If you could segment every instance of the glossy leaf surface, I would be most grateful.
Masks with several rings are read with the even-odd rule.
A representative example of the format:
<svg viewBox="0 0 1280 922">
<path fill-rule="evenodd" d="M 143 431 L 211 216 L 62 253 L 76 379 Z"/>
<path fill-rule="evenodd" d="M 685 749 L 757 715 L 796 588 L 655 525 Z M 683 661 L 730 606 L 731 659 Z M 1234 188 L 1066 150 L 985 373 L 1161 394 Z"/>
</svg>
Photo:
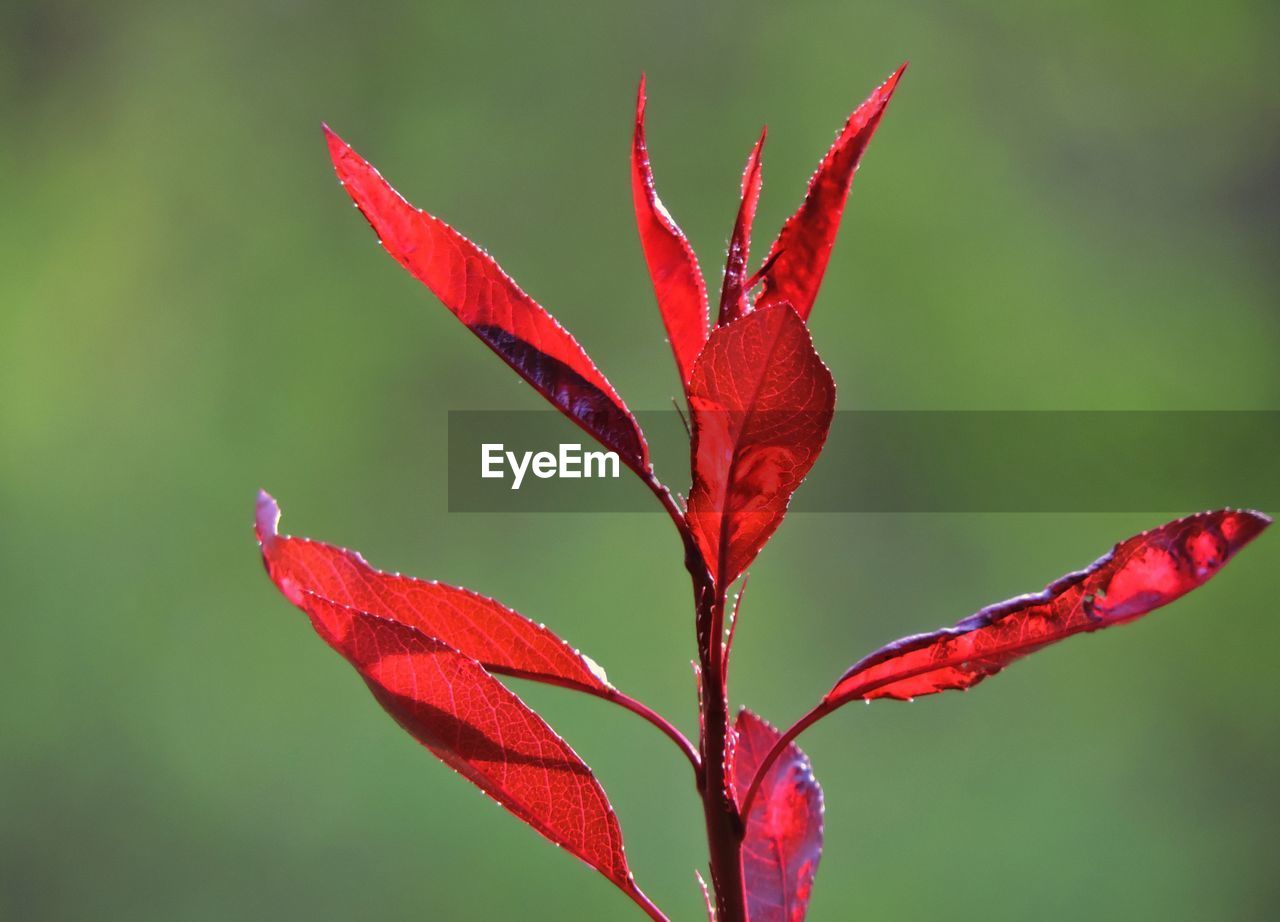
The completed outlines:
<svg viewBox="0 0 1280 922">
<path fill-rule="evenodd" d="M 386 251 L 435 294 L 454 315 L 559 410 L 620 457 L 624 463 L 641 474 L 649 468 L 648 448 L 634 416 L 574 338 L 543 308 L 517 286 L 488 254 L 447 224 L 406 202 L 365 159 L 325 126 L 330 155 L 342 185 L 370 223 Z"/>
<path fill-rule="evenodd" d="M 848 671 L 824 699 L 831 707 L 855 699 L 909 699 L 945 690 L 970 688 L 1019 658 L 1072 635 L 1130 622 L 1202 585 L 1270 523 L 1268 517 L 1252 511 L 1220 510 L 1188 516 L 1126 540 L 1086 569 L 1064 576 L 1038 594 L 1022 596 L 985 608 L 950 628 L 899 640 L 866 657 Z"/>
<path fill-rule="evenodd" d="M 660 311 L 682 381 L 687 382 L 695 360 L 707 338 L 708 304 L 705 282 L 692 247 L 657 195 L 645 135 L 645 83 L 643 77 L 639 87 L 631 157 L 631 177 L 633 198 L 639 235 Z"/>
<path fill-rule="evenodd" d="M 751 152 L 742 176 L 740 206 L 729 243 L 725 273 L 719 309 L 718 324 L 723 325 L 741 317 L 747 311 L 746 296 L 747 264 L 749 257 L 752 228 L 762 188 L 761 155 L 767 132 L 763 131 Z"/>
<path fill-rule="evenodd" d="M 310 606 L 332 602 L 412 627 L 477 661 L 490 671 L 568 686 L 603 695 L 609 690 L 602 671 L 546 628 L 531 621 L 491 599 L 461 588 L 375 570 L 356 552 L 311 540 L 278 535 L 279 508 L 274 499 L 263 491 L 257 502 L 256 531 L 268 573 L 286 597 L 311 615 Z"/>
<path fill-rule="evenodd" d="M 688 521 L 718 585 L 727 586 L 746 569 L 783 519 L 791 497 L 816 460 L 825 441 L 834 408 L 835 390 L 830 373 L 817 355 L 805 325 L 788 305 L 776 305 L 753 312 L 713 332 L 695 367 L 689 390 L 693 427 L 692 456 L 693 482 L 688 505 Z"/>
<path fill-rule="evenodd" d="M 792 742 L 771 765 L 752 803 L 742 848 L 743 873 L 750 922 L 803 922 L 823 845 L 823 795 L 806 755 Z M 780 732 L 745 708 L 736 719 L 732 779 L 739 798 L 744 794 L 766 756 L 780 737 Z"/>
<path fill-rule="evenodd" d="M 790 303 L 802 319 L 808 319 L 826 269 L 855 172 L 905 68 L 905 64 L 855 110 L 811 178 L 806 196 L 800 207 L 785 223 L 766 260 L 774 261 L 764 276 L 764 286 L 756 303 L 757 308 L 784 302 Z"/>
<path fill-rule="evenodd" d="M 410 734 L 461 775 L 545 837 L 597 869 L 641 905 L 647 904 L 628 870 L 618 821 L 601 787 L 578 755 L 517 697 L 469 657 L 414 628 L 314 596 L 301 602 L 318 634 L 358 671 L 380 704 Z"/>
</svg>

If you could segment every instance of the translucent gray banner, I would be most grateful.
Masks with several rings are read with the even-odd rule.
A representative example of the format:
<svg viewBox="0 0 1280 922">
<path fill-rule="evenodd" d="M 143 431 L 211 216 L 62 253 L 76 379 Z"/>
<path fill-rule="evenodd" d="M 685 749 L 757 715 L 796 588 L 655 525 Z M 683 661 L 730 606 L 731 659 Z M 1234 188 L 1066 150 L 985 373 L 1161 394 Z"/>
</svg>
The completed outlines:
<svg viewBox="0 0 1280 922">
<path fill-rule="evenodd" d="M 1238 506 L 1280 510 L 1280 412 L 1230 411 L 1146 412 L 1025 412 L 846 411 L 836 413 L 823 454 L 791 505 L 796 512 L 939 512 L 1187 512 L 1209 507 Z M 448 418 L 448 507 L 451 512 L 659 512 L 653 498 L 629 470 L 587 454 L 604 451 L 590 437 L 556 412 L 453 411 Z M 689 443 L 681 417 L 672 410 L 637 414 L 647 436 L 658 476 L 676 492 L 688 493 Z"/>
</svg>

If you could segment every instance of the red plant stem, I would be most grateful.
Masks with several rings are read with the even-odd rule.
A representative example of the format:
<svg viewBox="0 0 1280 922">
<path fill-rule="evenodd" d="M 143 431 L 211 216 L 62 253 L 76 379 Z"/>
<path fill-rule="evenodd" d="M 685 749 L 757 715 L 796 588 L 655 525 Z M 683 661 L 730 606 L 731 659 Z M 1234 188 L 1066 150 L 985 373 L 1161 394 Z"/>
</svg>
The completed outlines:
<svg viewBox="0 0 1280 922">
<path fill-rule="evenodd" d="M 631 895 L 633 900 L 639 905 L 654 922 L 670 922 L 670 920 L 648 897 L 637 888 Z"/>
<path fill-rule="evenodd" d="M 691 577 L 695 603 L 698 647 L 701 672 L 701 769 L 698 788 L 703 804 L 707 832 L 710 869 L 715 893 L 717 922 L 748 922 L 741 859 L 744 826 L 728 783 L 727 766 L 729 722 L 723 639 L 723 622 L 727 590 L 716 586 L 683 512 L 676 503 L 669 490 L 650 474 L 646 482 L 675 524 L 684 544 L 686 567 Z"/>
<path fill-rule="evenodd" d="M 790 743 L 796 739 L 804 730 L 835 709 L 824 700 L 807 713 L 783 733 L 761 762 L 757 771 L 742 799 L 741 813 L 744 817 L 748 815 L 755 797 L 763 781 L 772 765 Z"/>
<path fill-rule="evenodd" d="M 701 761 L 698 751 L 683 733 L 662 716 L 644 704 L 615 689 L 610 689 L 607 699 L 635 713 L 653 725 L 671 739 L 689 760 L 697 777 L 701 777 Z"/>
<path fill-rule="evenodd" d="M 710 641 L 700 652 L 703 664 L 703 729 L 702 750 L 703 782 L 701 789 L 707 830 L 711 873 L 716 895 L 718 922 L 746 922 L 746 904 L 742 873 L 741 852 L 744 828 L 728 782 L 727 761 L 729 728 L 728 705 L 724 676 L 720 627 L 723 622 L 724 592 L 712 590 L 710 610 L 700 613 L 699 621 L 709 626 L 702 636 Z"/>
<path fill-rule="evenodd" d="M 586 693 L 618 705 L 634 713 L 654 726 L 674 742 L 690 761 L 696 776 L 700 777 L 701 767 L 697 750 L 684 734 L 660 714 L 641 702 L 610 686 L 604 691 L 569 680 L 559 680 L 552 676 L 532 674 L 513 669 L 493 669 L 496 673 Z"/>
</svg>

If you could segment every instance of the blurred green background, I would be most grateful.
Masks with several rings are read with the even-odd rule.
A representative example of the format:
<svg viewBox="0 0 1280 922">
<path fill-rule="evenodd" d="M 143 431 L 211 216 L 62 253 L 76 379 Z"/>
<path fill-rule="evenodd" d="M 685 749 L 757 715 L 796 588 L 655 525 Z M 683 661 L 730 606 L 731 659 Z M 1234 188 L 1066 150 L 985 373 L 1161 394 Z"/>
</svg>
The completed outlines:
<svg viewBox="0 0 1280 922">
<path fill-rule="evenodd" d="M 692 630 L 680 553 L 662 516 L 446 515 L 444 430 L 449 408 L 537 409 L 539 400 L 384 255 L 333 179 L 318 127 L 325 118 L 411 197 L 476 238 L 575 332 L 633 407 L 664 409 L 677 387 L 635 236 L 626 167 L 635 81 L 649 73 L 650 141 L 660 190 L 715 278 L 734 211 L 740 165 L 762 121 L 770 126 L 759 234 L 772 236 L 846 113 L 905 57 L 913 64 L 864 163 L 812 327 L 847 409 L 1276 409 L 1280 404 L 1277 213 L 1280 208 L 1280 13 L 1269 3 L 677 3 L 89 3 L 11 1 L 0 7 L 3 220 L 0 224 L 0 585 L 4 586 L 0 728 L 0 916 L 6 919 L 633 919 L 639 914 L 601 878 L 524 829 L 405 737 L 264 577 L 250 530 L 254 489 L 271 488 L 285 509 L 284 528 L 362 549 L 374 564 L 481 589 L 552 627 L 604 664 L 615 682 L 693 729 Z M 803 738 L 827 793 L 827 843 L 811 919 L 1266 919 L 1280 914 L 1274 840 L 1280 815 L 1274 586 L 1280 539 L 1269 533 L 1208 588 L 1137 627 L 1065 644 L 965 695 L 847 710 Z M 799 715 L 852 660 L 893 637 L 946 624 L 988 602 L 1037 587 L 1177 509 L 1141 515 L 796 516 L 766 550 L 754 572 L 735 658 L 735 697 L 780 723 Z M 603 704 L 549 688 L 520 689 L 597 769 L 620 814 L 636 876 L 676 920 L 701 918 L 692 869 L 704 862 L 688 768 L 650 727 Z M 1250 504 L 1222 470 L 1220 504 Z M 669 464 L 660 473 L 683 489 L 686 473 Z"/>
</svg>

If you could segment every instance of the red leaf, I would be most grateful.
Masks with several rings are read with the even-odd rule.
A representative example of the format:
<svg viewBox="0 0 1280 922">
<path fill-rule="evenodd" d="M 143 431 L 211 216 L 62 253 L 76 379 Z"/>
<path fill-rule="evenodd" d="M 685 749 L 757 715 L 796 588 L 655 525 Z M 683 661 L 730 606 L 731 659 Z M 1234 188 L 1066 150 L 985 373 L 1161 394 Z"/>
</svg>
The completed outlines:
<svg viewBox="0 0 1280 922">
<path fill-rule="evenodd" d="M 317 633 L 356 668 L 379 702 L 408 733 L 515 816 L 607 877 L 655 918 L 662 918 L 633 881 L 625 857 L 620 828 L 609 801 L 587 765 L 540 717 L 473 660 L 443 642 L 412 627 L 311 595 L 304 606 Z"/>
<path fill-rule="evenodd" d="M 631 158 L 632 191 L 640 238 L 660 311 L 683 384 L 688 381 L 693 363 L 707 338 L 707 295 L 704 279 L 690 244 L 657 195 L 647 149 L 644 126 L 645 104 L 645 82 L 642 76 L 638 92 L 636 117 Z"/>
<path fill-rule="evenodd" d="M 648 447 L 633 415 L 573 337 L 543 308 L 518 287 L 489 255 L 447 224 L 407 203 L 372 166 L 325 126 L 330 155 L 342 185 L 374 229 L 387 252 L 436 295 L 453 314 L 557 408 L 642 476 L 649 468 Z"/>
<path fill-rule="evenodd" d="M 950 689 L 968 689 L 1021 657 L 1067 637 L 1131 621 L 1182 596 L 1209 580 L 1229 559 L 1270 524 L 1268 517 L 1252 511 L 1219 510 L 1189 516 L 1123 541 L 1087 569 L 1064 576 L 1037 594 L 1018 597 L 983 609 L 950 628 L 899 640 L 868 656 L 849 670 L 823 700 L 830 708 L 854 699 L 892 698 L 902 700 Z"/>
<path fill-rule="evenodd" d="M 907 65 L 903 65 L 855 110 L 811 178 L 806 197 L 797 212 L 786 221 L 766 260 L 775 262 L 764 275 L 764 287 L 756 303 L 757 308 L 783 302 L 789 302 L 803 320 L 808 318 L 825 272 L 855 172 L 860 160 Z"/>
<path fill-rule="evenodd" d="M 277 535 L 280 508 L 269 494 L 260 492 L 257 505 L 256 531 L 269 576 L 291 602 L 314 616 L 312 606 L 332 602 L 412 627 L 445 643 L 494 672 L 568 686 L 604 696 L 610 690 L 601 669 L 542 626 L 534 623 L 495 601 L 467 590 L 375 570 L 356 552 L 309 540 Z"/>
<path fill-rule="evenodd" d="M 767 128 L 761 134 L 750 154 L 742 177 L 740 207 L 730 241 L 719 309 L 718 324 L 724 325 L 745 314 L 747 310 L 746 299 L 746 281 L 752 228 L 761 192 L 761 153 L 767 132 Z"/>
<path fill-rule="evenodd" d="M 714 902 L 709 889 L 700 871 L 695 869 L 694 874 L 700 889 L 709 922 L 717 922 Z"/>
<path fill-rule="evenodd" d="M 693 424 L 692 456 L 693 482 L 688 505 L 688 520 L 718 586 L 728 586 L 746 569 L 781 522 L 792 495 L 819 456 L 834 410 L 835 388 L 829 372 L 816 353 L 805 325 L 788 305 L 775 305 L 754 311 L 728 325 L 713 331 L 695 366 L 688 390 Z"/>
<path fill-rule="evenodd" d="M 745 823 L 745 836 L 742 848 L 743 873 L 750 922 L 803 922 L 823 845 L 823 795 L 806 755 L 792 742 L 771 765 L 754 799 Z M 744 708 L 735 723 L 736 742 L 733 752 L 732 780 L 738 794 L 744 794 L 764 759 L 781 736 L 775 728 Z"/>
</svg>

